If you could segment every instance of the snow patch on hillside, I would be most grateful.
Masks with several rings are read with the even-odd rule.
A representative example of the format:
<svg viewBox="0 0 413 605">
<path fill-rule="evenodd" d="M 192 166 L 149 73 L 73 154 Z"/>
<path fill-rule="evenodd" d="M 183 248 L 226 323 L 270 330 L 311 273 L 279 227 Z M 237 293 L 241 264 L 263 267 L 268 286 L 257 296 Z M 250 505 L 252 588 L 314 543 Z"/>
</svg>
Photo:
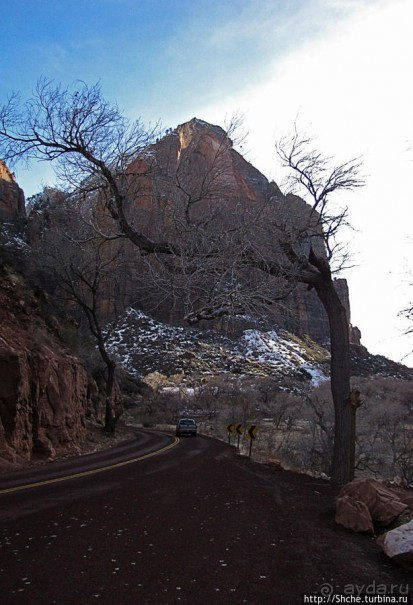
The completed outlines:
<svg viewBox="0 0 413 605">
<path fill-rule="evenodd" d="M 317 386 L 327 378 L 323 371 L 315 364 L 310 362 L 307 354 L 304 348 L 297 343 L 284 337 L 276 331 L 262 332 L 258 330 L 245 330 L 243 337 L 241 337 L 239 346 L 241 351 L 245 347 L 243 352 L 246 357 L 251 357 L 256 359 L 263 363 L 276 366 L 283 365 L 287 365 L 292 368 L 296 367 L 300 367 L 310 374 L 314 386 Z"/>
<path fill-rule="evenodd" d="M 141 311 L 129 308 L 108 343 L 111 351 L 126 370 L 141 377 L 155 371 L 169 375 L 179 373 L 186 375 L 213 375 L 227 373 L 240 375 L 285 377 L 294 376 L 301 380 L 311 380 L 314 386 L 327 379 L 325 369 L 314 361 L 306 348 L 297 341 L 290 340 L 286 332 L 273 330 L 265 332 L 257 329 L 246 329 L 240 338 L 228 338 L 211 330 L 203 331 L 194 328 L 180 327 L 156 321 Z"/>
</svg>

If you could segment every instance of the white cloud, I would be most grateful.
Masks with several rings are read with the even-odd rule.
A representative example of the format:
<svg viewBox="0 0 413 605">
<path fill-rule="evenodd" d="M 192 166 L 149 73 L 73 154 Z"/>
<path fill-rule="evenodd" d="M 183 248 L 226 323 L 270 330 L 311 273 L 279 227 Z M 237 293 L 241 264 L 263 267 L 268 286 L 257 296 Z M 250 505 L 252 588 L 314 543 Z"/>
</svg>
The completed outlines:
<svg viewBox="0 0 413 605">
<path fill-rule="evenodd" d="M 409 291 L 403 280 L 402 261 L 412 255 L 407 241 L 411 231 L 410 221 L 413 186 L 410 176 L 412 167 L 413 121 L 410 116 L 413 105 L 413 81 L 410 74 L 413 61 L 413 6 L 410 0 L 389 0 L 371 3 L 357 2 L 341 2 L 337 0 L 336 5 L 349 11 L 347 18 L 330 26 L 329 33 L 310 41 L 291 52 L 280 61 L 276 59 L 269 70 L 267 81 L 221 103 L 203 108 L 201 117 L 219 123 L 223 123 L 223 116 L 237 110 L 245 114 L 250 133 L 248 148 L 252 150 L 249 159 L 268 176 L 280 182 L 282 178 L 274 153 L 274 140 L 284 133 L 298 117 L 298 123 L 317 134 L 317 147 L 341 160 L 360 155 L 364 156 L 367 186 L 349 198 L 351 220 L 357 231 L 354 248 L 360 266 L 348 274 L 354 321 L 362 330 L 365 344 L 373 351 L 399 359 L 413 348 L 413 342 L 401 336 L 406 326 L 396 314 L 408 303 Z"/>
</svg>

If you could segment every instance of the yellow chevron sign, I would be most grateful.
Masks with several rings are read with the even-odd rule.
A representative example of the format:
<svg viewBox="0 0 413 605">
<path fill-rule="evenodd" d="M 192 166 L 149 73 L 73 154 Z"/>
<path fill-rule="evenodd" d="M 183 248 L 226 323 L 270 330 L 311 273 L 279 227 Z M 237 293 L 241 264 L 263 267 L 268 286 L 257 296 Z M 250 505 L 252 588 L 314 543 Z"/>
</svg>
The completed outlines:
<svg viewBox="0 0 413 605">
<path fill-rule="evenodd" d="M 257 435 L 257 426 L 255 425 L 251 425 L 247 427 L 246 435 L 247 439 L 255 439 Z"/>
</svg>

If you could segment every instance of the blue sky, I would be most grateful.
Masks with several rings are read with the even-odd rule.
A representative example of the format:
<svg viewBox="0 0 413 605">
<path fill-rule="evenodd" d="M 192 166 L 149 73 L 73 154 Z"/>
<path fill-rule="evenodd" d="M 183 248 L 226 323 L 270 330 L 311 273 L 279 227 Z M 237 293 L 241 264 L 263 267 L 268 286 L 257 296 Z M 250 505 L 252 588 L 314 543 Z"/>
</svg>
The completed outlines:
<svg viewBox="0 0 413 605">
<path fill-rule="evenodd" d="M 356 229 L 351 244 L 358 267 L 344 275 L 349 280 L 353 323 L 361 328 L 364 343 L 372 351 L 400 360 L 413 348 L 413 341 L 402 335 L 406 325 L 396 314 L 413 299 L 413 288 L 408 288 L 412 230 L 410 224 L 413 190 L 411 175 L 413 163 L 413 86 L 411 72 L 413 61 L 413 3 L 409 0 L 144 0 L 19 0 L 12 4 L 0 0 L 0 103 L 11 90 L 21 91 L 23 98 L 29 95 L 41 75 L 66 85 L 79 78 L 90 84 L 100 81 L 106 98 L 116 102 L 130 118 L 141 117 L 145 123 L 161 120 L 164 127 L 173 127 L 195 116 L 222 125 L 231 114 L 243 113 L 248 131 L 247 157 L 267 176 L 281 184 L 283 177 L 274 155 L 274 141 L 297 120 L 299 125 L 316 135 L 319 148 L 341 160 L 360 155 L 364 156 L 367 186 L 349 198 L 350 217 Z M 27 196 L 32 194 L 53 177 L 50 169 L 43 164 L 28 172 L 21 166 L 16 175 Z M 413 366 L 413 356 L 405 360 Z"/>
<path fill-rule="evenodd" d="M 265 79 L 276 59 L 327 31 L 331 20 L 341 18 L 350 12 L 348 2 L 301 0 L 238 0 L 234 1 L 200 0 L 88 0 L 32 1 L 20 0 L 13 5 L 4 6 L 0 26 L 2 45 L 0 93 L 2 97 L 12 88 L 29 93 L 40 74 L 67 83 L 79 78 L 89 83 L 100 81 L 106 95 L 117 100 L 127 113 L 134 117 L 137 112 L 148 120 L 187 119 L 188 113 L 201 104 L 239 93 Z"/>
</svg>

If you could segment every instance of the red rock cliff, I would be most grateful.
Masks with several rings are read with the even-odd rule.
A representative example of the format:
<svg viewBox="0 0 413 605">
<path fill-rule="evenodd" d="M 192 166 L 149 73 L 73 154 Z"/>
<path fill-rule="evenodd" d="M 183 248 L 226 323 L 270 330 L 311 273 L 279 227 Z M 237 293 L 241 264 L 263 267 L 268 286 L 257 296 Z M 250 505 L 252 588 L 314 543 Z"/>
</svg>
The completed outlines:
<svg viewBox="0 0 413 605">
<path fill-rule="evenodd" d="M 232 208 L 241 208 L 248 209 L 248 204 L 258 204 L 266 200 L 271 200 L 281 202 L 287 213 L 297 217 L 308 211 L 308 206 L 302 199 L 291 195 L 284 196 L 276 184 L 270 181 L 233 148 L 232 142 L 222 128 L 194 118 L 170 132 L 150 149 L 156 169 L 151 171 L 151 187 L 152 199 L 149 195 L 135 202 L 132 212 L 138 215 L 144 208 L 147 214 L 146 223 L 151 226 L 152 234 L 155 238 L 161 222 L 154 213 L 154 199 L 170 200 L 172 205 L 179 199 L 203 197 L 201 204 L 216 203 L 224 205 L 229 215 Z M 309 292 L 306 286 L 299 284 L 286 302 L 277 320 L 281 326 L 301 336 L 308 335 L 315 340 L 324 344 L 329 341 L 329 328 L 327 316 L 315 292 Z M 349 294 L 346 280 L 340 279 L 335 282 L 337 290 L 350 318 Z M 173 305 L 166 308 L 158 318 L 165 320 L 175 320 L 182 315 L 182 310 Z M 204 190 L 199 190 L 200 182 Z M 350 335 L 357 335 L 352 330 Z"/>
<path fill-rule="evenodd" d="M 1 272 L 0 277 L 0 456 L 12 462 L 31 459 L 35 453 L 53 457 L 60 452 L 76 452 L 78 444 L 87 436 L 86 419 L 99 411 L 98 389 L 79 360 L 64 349 L 54 327 L 50 328 L 38 313 L 38 300 L 26 287 L 23 280 L 15 274 Z"/>
</svg>

